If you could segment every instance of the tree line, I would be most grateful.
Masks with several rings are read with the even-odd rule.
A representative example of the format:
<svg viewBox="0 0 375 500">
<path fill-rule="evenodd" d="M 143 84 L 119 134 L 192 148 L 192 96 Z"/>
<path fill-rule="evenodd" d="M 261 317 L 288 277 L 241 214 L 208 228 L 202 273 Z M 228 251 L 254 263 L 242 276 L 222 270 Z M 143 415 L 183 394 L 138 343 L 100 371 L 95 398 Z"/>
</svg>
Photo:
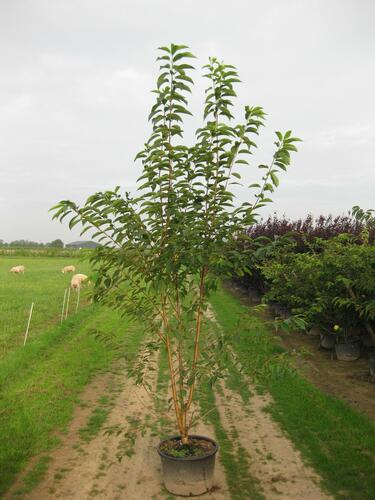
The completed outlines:
<svg viewBox="0 0 375 500">
<path fill-rule="evenodd" d="M 5 242 L 4 240 L 0 239 L 0 247 L 6 247 L 29 248 L 38 248 L 42 247 L 53 248 L 64 248 L 64 242 L 60 239 L 56 239 L 48 243 L 34 242 L 36 241 L 22 239 L 9 242 Z"/>
</svg>

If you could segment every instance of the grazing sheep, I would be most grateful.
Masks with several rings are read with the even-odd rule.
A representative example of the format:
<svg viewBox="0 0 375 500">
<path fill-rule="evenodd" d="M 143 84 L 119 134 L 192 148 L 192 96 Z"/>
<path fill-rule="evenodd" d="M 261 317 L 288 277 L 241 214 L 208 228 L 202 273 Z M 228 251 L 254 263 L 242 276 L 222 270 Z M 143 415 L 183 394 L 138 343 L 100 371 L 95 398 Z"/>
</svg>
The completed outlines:
<svg viewBox="0 0 375 500">
<path fill-rule="evenodd" d="M 65 274 L 66 273 L 75 272 L 76 269 L 74 265 L 68 265 L 70 266 L 66 266 L 62 268 L 61 272 Z"/>
<path fill-rule="evenodd" d="M 80 289 L 83 282 L 88 279 L 88 276 L 87 276 L 83 274 L 76 274 L 72 277 L 71 282 L 71 288 L 75 290 L 76 290 Z"/>
<path fill-rule="evenodd" d="M 25 270 L 25 267 L 22 265 L 17 265 L 19 266 L 15 266 L 10 269 L 10 272 L 14 274 L 20 274 L 20 273 L 24 274 Z"/>
</svg>

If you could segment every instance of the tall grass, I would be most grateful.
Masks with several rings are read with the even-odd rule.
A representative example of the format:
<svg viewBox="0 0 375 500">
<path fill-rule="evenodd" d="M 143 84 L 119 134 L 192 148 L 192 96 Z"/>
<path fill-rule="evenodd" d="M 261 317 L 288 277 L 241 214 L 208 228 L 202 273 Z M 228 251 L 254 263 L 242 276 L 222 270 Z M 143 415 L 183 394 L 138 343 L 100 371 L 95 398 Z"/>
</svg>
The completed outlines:
<svg viewBox="0 0 375 500">
<path fill-rule="evenodd" d="M 0 256 L 10 256 L 17 257 L 21 256 L 28 257 L 38 257 L 42 258 L 49 257 L 61 257 L 66 258 L 68 257 L 76 259 L 91 253 L 93 251 L 90 249 L 56 248 L 48 247 L 31 248 L 25 247 L 0 247 Z"/>
</svg>

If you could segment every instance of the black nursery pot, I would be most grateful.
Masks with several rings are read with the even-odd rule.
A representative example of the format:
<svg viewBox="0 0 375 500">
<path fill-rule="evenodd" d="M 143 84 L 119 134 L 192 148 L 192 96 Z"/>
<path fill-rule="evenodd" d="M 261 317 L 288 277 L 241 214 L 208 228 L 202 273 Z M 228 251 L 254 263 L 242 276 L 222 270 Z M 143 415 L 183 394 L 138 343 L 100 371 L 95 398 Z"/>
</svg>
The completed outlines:
<svg viewBox="0 0 375 500">
<path fill-rule="evenodd" d="M 335 352 L 337 360 L 348 361 L 354 361 L 360 358 L 361 352 L 360 344 L 357 342 L 343 342 L 335 344 Z"/>
<path fill-rule="evenodd" d="M 371 377 L 375 378 L 375 349 L 373 349 L 368 353 L 369 361 L 369 365 Z"/>
<path fill-rule="evenodd" d="M 325 349 L 333 349 L 335 345 L 336 341 L 336 336 L 332 334 L 328 333 L 321 333 L 320 336 L 320 346 Z"/>
<path fill-rule="evenodd" d="M 171 493 L 175 495 L 186 496 L 196 496 L 201 495 L 211 490 L 213 486 L 213 482 L 215 462 L 215 457 L 218 450 L 218 444 L 213 440 L 207 437 L 198 435 L 191 435 L 190 437 L 210 442 L 215 446 L 208 454 L 203 456 L 181 457 L 174 457 L 166 454 L 159 448 L 166 442 L 176 440 L 180 440 L 180 436 L 174 436 L 158 443 L 157 450 L 161 458 L 162 466 L 163 481 L 166 489 Z"/>
</svg>

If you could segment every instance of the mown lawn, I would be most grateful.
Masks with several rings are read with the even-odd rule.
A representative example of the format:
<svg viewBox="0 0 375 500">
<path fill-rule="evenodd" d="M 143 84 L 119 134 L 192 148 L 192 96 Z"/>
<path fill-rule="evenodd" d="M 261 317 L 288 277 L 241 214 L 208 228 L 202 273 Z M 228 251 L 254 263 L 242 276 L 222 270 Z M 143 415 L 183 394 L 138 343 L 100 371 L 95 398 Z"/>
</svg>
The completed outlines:
<svg viewBox="0 0 375 500">
<path fill-rule="evenodd" d="M 0 443 L 0 496 L 9 486 L 31 457 L 47 450 L 56 445 L 58 441 L 53 431 L 63 430 L 70 421 L 74 408 L 78 402 L 79 394 L 96 373 L 110 369 L 118 351 L 99 340 L 97 334 L 111 335 L 114 340 L 113 346 L 123 343 L 125 352 L 130 357 L 137 352 L 141 337 L 141 330 L 129 327 L 129 323 L 113 312 L 98 306 L 89 306 L 65 322 L 47 331 L 21 349 L 16 349 L 0 363 Z"/>
</svg>

